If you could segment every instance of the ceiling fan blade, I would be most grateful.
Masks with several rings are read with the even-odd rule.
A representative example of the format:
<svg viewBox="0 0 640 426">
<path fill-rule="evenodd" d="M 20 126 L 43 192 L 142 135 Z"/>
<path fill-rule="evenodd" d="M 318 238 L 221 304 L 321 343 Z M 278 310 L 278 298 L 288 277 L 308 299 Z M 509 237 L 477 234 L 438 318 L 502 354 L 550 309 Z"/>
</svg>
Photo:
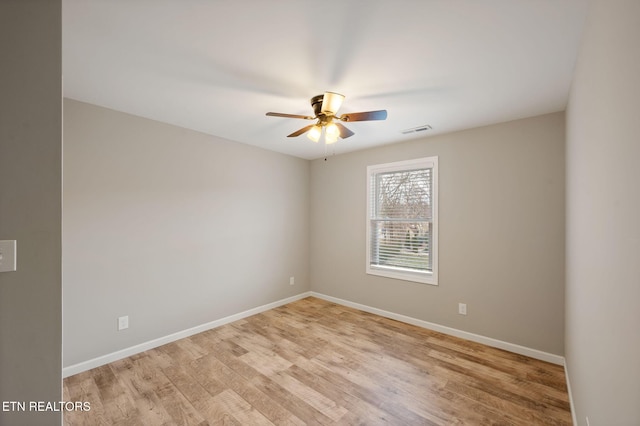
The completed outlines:
<svg viewBox="0 0 640 426">
<path fill-rule="evenodd" d="M 300 115 L 290 114 L 271 112 L 266 113 L 267 116 L 281 117 L 288 118 L 294 118 L 310 120 L 314 120 L 316 118 L 315 117 Z"/>
<path fill-rule="evenodd" d="M 335 123 L 339 130 L 340 137 L 344 139 L 345 139 L 355 134 L 355 133 L 350 130 L 340 123 Z"/>
<path fill-rule="evenodd" d="M 343 114 L 343 115 L 339 117 L 340 120 L 349 122 L 356 121 L 362 121 L 385 120 L 387 117 L 387 110 L 379 110 L 377 111 L 360 112 Z"/>
<path fill-rule="evenodd" d="M 288 137 L 296 137 L 310 130 L 314 125 L 309 125 L 294 132 L 287 136 Z"/>
</svg>

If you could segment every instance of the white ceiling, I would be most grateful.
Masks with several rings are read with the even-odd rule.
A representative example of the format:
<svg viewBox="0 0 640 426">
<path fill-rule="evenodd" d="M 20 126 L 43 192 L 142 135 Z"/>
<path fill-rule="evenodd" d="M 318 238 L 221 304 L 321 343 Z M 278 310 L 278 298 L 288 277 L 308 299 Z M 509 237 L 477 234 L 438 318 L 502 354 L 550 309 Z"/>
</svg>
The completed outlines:
<svg viewBox="0 0 640 426">
<path fill-rule="evenodd" d="M 311 123 L 307 121 L 264 116 L 267 111 L 312 115 L 310 97 L 331 90 L 347 96 L 339 113 L 387 109 L 388 120 L 346 124 L 356 135 L 333 145 L 328 152 L 336 154 L 425 136 L 425 132 L 406 136 L 400 131 L 429 123 L 433 128 L 428 134 L 438 134 L 557 111 L 565 109 L 588 0 L 363 0 L 359 1 L 255 0 L 63 0 L 63 56 L 64 96 L 307 159 L 323 157 L 326 148 L 304 137 L 286 138 L 288 134 Z"/>
</svg>

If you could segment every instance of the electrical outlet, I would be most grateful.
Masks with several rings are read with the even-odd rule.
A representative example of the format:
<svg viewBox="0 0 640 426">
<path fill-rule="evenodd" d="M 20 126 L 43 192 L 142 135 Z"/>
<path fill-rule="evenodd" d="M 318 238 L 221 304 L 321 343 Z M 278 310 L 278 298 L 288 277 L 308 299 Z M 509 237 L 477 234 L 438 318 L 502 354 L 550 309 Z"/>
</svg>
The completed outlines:
<svg viewBox="0 0 640 426">
<path fill-rule="evenodd" d="M 458 312 L 460 315 L 467 315 L 467 305 L 464 303 L 459 303 L 459 307 Z"/>
<path fill-rule="evenodd" d="M 17 245 L 16 240 L 4 240 L 0 242 L 0 272 L 12 272 L 17 270 L 16 253 L 16 249 Z"/>
<path fill-rule="evenodd" d="M 295 283 L 295 279 L 292 275 L 292 277 L 290 277 L 289 283 L 292 287 Z"/>
<path fill-rule="evenodd" d="M 120 331 L 128 328 L 129 326 L 129 320 L 128 316 L 123 316 L 118 318 L 118 331 Z"/>
</svg>

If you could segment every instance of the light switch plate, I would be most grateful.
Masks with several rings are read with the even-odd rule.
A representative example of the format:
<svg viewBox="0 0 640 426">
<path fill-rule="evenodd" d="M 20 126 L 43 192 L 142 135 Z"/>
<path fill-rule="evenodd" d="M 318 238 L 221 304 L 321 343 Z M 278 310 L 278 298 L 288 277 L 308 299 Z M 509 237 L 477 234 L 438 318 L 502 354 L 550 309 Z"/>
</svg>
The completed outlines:
<svg viewBox="0 0 640 426">
<path fill-rule="evenodd" d="M 17 244 L 16 240 L 0 240 L 0 272 L 9 272 L 16 271 L 17 267 L 17 259 L 16 250 Z"/>
</svg>

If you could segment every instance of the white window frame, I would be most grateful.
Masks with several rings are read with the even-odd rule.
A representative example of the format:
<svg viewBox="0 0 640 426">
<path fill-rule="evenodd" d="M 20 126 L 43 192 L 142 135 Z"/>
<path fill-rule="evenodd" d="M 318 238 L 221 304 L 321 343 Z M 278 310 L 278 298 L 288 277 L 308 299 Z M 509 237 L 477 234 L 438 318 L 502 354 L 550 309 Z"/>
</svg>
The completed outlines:
<svg viewBox="0 0 640 426">
<path fill-rule="evenodd" d="M 385 277 L 434 285 L 438 285 L 438 156 L 409 160 L 368 166 L 367 170 L 366 243 L 366 273 Z M 372 185 L 375 185 L 374 178 L 378 173 L 400 172 L 428 168 L 432 168 L 432 219 L 431 252 L 430 251 L 432 271 L 419 271 L 414 269 L 372 265 L 371 260 L 372 253 L 371 230 L 373 215 Z"/>
</svg>

